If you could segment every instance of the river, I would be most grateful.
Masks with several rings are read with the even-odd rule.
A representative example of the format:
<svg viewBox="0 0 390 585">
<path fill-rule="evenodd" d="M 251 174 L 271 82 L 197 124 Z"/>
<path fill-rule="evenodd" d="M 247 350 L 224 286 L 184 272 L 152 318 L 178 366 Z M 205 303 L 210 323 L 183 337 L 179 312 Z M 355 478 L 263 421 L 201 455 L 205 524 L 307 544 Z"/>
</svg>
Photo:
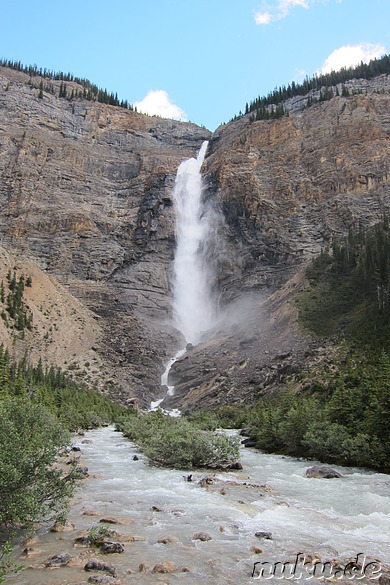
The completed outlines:
<svg viewBox="0 0 390 585">
<path fill-rule="evenodd" d="M 89 432 L 75 441 L 81 448 L 82 463 L 89 468 L 90 477 L 83 481 L 69 515 L 69 522 L 75 525 L 74 530 L 53 533 L 43 526 L 38 532 L 39 542 L 31 546 L 36 552 L 27 560 L 21 555 L 24 564 L 30 566 L 9 581 L 16 584 L 49 585 L 87 583 L 89 575 L 82 568 L 89 558 L 100 558 L 115 565 L 121 584 L 141 583 L 242 584 L 259 582 L 251 577 L 254 563 L 269 563 L 263 567 L 294 559 L 298 553 L 317 554 L 323 561 L 353 557 L 360 553 L 381 560 L 381 567 L 390 562 L 390 476 L 360 469 L 333 467 L 343 475 L 340 479 L 310 479 L 305 477 L 305 470 L 314 463 L 286 457 L 263 454 L 253 449 L 242 448 L 243 471 L 213 474 L 207 471 L 196 471 L 188 482 L 186 472 L 151 466 L 135 446 L 110 427 Z M 86 547 L 74 546 L 75 537 L 109 515 L 122 523 L 113 527 L 120 533 L 125 549 L 124 553 L 103 556 Z M 57 553 L 71 553 L 72 559 L 68 566 L 55 569 L 42 568 L 46 559 Z M 152 572 L 154 565 L 166 561 L 174 563 L 174 573 L 160 575 Z M 193 535 L 204 531 L 212 538 L 207 541 L 193 540 Z M 260 531 L 272 533 L 272 539 L 258 538 L 254 534 Z M 173 542 L 162 544 L 157 540 L 167 537 Z M 147 572 L 138 572 L 142 563 Z M 199 481 L 209 476 L 202 486 Z M 137 453 L 139 460 L 132 459 Z M 300 580 L 307 578 L 306 572 Z"/>
</svg>

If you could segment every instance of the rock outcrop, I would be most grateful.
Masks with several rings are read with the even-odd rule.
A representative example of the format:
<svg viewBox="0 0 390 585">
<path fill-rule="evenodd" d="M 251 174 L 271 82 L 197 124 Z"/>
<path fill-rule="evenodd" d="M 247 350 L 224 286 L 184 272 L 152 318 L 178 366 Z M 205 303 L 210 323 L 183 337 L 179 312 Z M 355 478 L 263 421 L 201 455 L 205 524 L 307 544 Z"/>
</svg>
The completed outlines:
<svg viewBox="0 0 390 585">
<path fill-rule="evenodd" d="M 185 342 L 172 324 L 170 283 L 175 240 L 172 194 L 176 172 L 181 161 L 196 154 L 204 139 L 211 139 L 203 168 L 207 204 L 220 213 L 212 241 L 206 248 L 214 273 L 221 306 L 221 320 L 208 337 L 185 354 L 172 368 L 170 383 L 176 386 L 175 394 L 165 405 L 187 409 L 230 402 L 248 403 L 300 369 L 309 355 L 315 360 L 318 347 L 297 328 L 297 312 L 290 299 L 305 284 L 303 267 L 314 254 L 359 221 L 372 225 L 390 208 L 390 80 L 386 77 L 350 84 L 364 93 L 330 100 L 302 109 L 305 104 L 290 103 L 288 118 L 250 123 L 248 115 L 218 128 L 213 135 L 196 125 L 149 117 L 124 109 L 81 99 L 69 100 L 58 97 L 60 82 L 53 81 L 54 94 L 45 90 L 39 98 L 39 77 L 30 81 L 26 74 L 0 67 L 0 235 L 6 254 L 29 260 L 86 310 L 92 342 L 85 340 L 89 352 L 52 350 L 45 341 L 45 359 L 66 368 L 71 358 L 78 368 L 81 357 L 97 365 L 89 374 L 100 388 L 111 392 L 120 400 L 138 399 L 142 407 L 161 396 L 160 379 L 166 362 Z"/>
</svg>

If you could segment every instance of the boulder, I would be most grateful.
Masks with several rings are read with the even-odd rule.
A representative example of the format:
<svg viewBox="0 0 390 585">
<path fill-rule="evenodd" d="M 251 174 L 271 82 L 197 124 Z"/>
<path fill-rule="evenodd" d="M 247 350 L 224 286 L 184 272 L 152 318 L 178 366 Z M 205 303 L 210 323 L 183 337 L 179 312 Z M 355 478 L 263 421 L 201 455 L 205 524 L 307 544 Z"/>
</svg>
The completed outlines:
<svg viewBox="0 0 390 585">
<path fill-rule="evenodd" d="M 81 466 L 77 466 L 75 470 L 78 475 L 85 478 L 88 477 L 89 477 L 88 468 L 89 467 Z"/>
<path fill-rule="evenodd" d="M 198 532 L 193 535 L 192 540 L 198 540 L 204 542 L 211 540 L 212 538 L 208 533 L 204 532 Z"/>
<path fill-rule="evenodd" d="M 169 536 L 165 536 L 157 540 L 157 543 L 162 544 L 174 544 L 178 542 L 177 538 Z"/>
<path fill-rule="evenodd" d="M 246 438 L 242 440 L 241 443 L 243 445 L 246 447 L 254 447 L 256 446 L 256 442 L 254 439 L 250 438 Z"/>
<path fill-rule="evenodd" d="M 28 558 L 38 555 L 42 553 L 42 550 L 40 549 L 35 549 L 34 547 L 28 546 L 30 547 L 26 547 L 23 551 L 23 554 Z"/>
<path fill-rule="evenodd" d="M 57 567 L 66 566 L 72 558 L 70 554 L 66 553 L 62 553 L 64 554 L 59 554 L 52 556 L 49 560 L 45 562 L 45 566 L 48 567 Z"/>
<path fill-rule="evenodd" d="M 153 569 L 153 573 L 171 573 L 175 570 L 175 566 L 172 562 L 166 561 L 165 562 L 159 563 L 155 565 Z"/>
<path fill-rule="evenodd" d="M 306 477 L 311 478 L 323 478 L 327 479 L 334 478 L 338 478 L 342 477 L 340 473 L 327 466 L 314 466 L 307 469 L 306 473 Z"/>
<path fill-rule="evenodd" d="M 80 535 L 74 539 L 74 544 L 76 545 L 85 546 L 89 546 L 90 544 L 90 540 L 88 536 L 86 535 Z"/>
<path fill-rule="evenodd" d="M 85 572 L 86 571 L 99 571 L 108 573 L 110 575 L 115 576 L 116 574 L 116 569 L 111 565 L 107 563 L 102 562 L 96 559 L 90 559 L 92 560 L 88 561 L 84 567 Z"/>
<path fill-rule="evenodd" d="M 255 537 L 259 538 L 260 539 L 266 539 L 271 540 L 272 538 L 272 534 L 271 532 L 263 531 L 259 531 L 255 533 Z"/>
<path fill-rule="evenodd" d="M 101 547 L 100 551 L 104 554 L 124 553 L 124 547 L 121 543 L 117 542 L 104 542 Z"/>
<path fill-rule="evenodd" d="M 60 522 L 56 522 L 51 528 L 50 531 L 55 533 L 62 532 L 70 532 L 74 530 L 75 529 L 75 525 L 71 523 L 66 522 L 65 524 Z"/>
<path fill-rule="evenodd" d="M 93 575 L 88 578 L 88 583 L 104 585 L 121 585 L 121 581 L 119 579 L 112 577 L 104 575 Z"/>
<path fill-rule="evenodd" d="M 242 470 L 243 468 L 243 467 L 240 461 L 237 461 L 233 463 L 228 465 L 226 468 L 226 469 L 235 470 Z"/>
</svg>

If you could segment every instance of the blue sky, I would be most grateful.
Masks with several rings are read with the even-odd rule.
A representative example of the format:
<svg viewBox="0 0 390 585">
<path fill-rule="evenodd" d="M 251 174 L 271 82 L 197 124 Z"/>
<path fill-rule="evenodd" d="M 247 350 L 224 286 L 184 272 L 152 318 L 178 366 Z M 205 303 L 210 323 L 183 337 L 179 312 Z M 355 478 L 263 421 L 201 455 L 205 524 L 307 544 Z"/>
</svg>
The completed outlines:
<svg viewBox="0 0 390 585">
<path fill-rule="evenodd" d="M 212 130 L 245 108 L 245 103 L 293 80 L 301 81 L 306 74 L 310 76 L 321 69 L 333 53 L 330 66 L 348 65 L 351 58 L 364 58 L 390 52 L 390 0 L 104 0 L 12 0 L 0 0 L 0 56 L 85 77 L 132 103 L 138 103 L 139 109 L 155 108 L 163 115 L 181 117 L 203 125 Z"/>
</svg>

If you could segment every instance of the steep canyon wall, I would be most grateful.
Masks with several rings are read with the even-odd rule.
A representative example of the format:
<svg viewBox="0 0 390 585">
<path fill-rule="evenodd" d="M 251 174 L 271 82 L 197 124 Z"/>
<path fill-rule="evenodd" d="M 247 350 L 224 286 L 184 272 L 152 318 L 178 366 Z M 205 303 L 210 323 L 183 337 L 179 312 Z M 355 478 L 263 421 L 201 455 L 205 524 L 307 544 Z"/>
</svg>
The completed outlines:
<svg viewBox="0 0 390 585">
<path fill-rule="evenodd" d="M 304 282 L 300 272 L 310 257 L 356 222 L 375 223 L 390 206 L 390 81 L 384 76 L 366 83 L 362 94 L 340 97 L 302 109 L 294 106 L 286 118 L 250 123 L 247 116 L 218 128 L 213 135 L 196 125 L 149 117 L 124 109 L 79 99 L 70 101 L 58 97 L 59 82 L 54 82 L 55 94 L 45 92 L 40 100 L 37 81 L 15 71 L 0 67 L 0 229 L 2 245 L 16 255 L 29 258 L 90 310 L 100 331 L 91 342 L 91 351 L 96 353 L 100 366 L 94 377 L 101 388 L 112 386 L 120 400 L 136 395 L 144 405 L 159 394 L 159 381 L 166 361 L 176 352 L 182 340 L 171 324 L 171 274 L 174 249 L 173 185 L 179 162 L 197 153 L 204 139 L 211 139 L 203 167 L 205 194 L 209 206 L 222 213 L 208 251 L 213 268 L 222 311 L 220 323 L 208 338 L 176 363 L 171 375 L 177 387 L 171 404 L 186 409 L 208 404 L 249 400 L 303 365 L 312 343 L 296 325 L 296 310 L 288 300 Z M 67 351 L 62 357 L 61 366 L 76 358 Z"/>
</svg>

